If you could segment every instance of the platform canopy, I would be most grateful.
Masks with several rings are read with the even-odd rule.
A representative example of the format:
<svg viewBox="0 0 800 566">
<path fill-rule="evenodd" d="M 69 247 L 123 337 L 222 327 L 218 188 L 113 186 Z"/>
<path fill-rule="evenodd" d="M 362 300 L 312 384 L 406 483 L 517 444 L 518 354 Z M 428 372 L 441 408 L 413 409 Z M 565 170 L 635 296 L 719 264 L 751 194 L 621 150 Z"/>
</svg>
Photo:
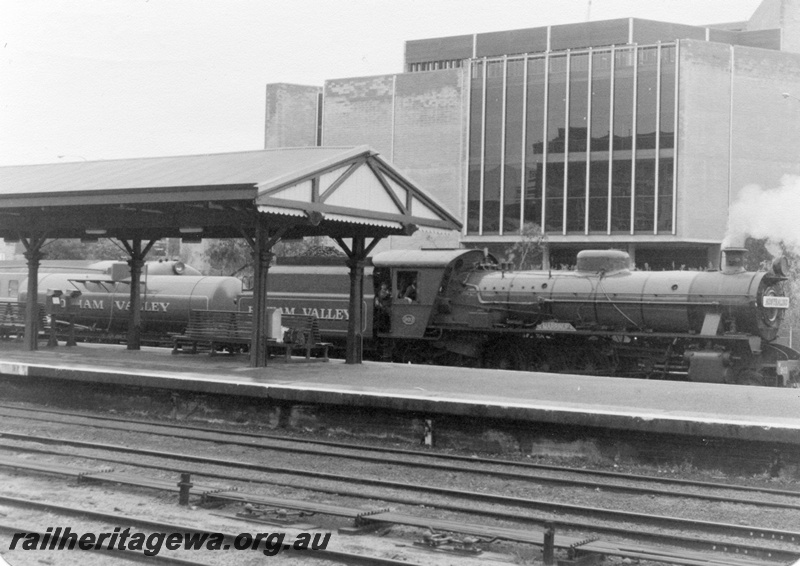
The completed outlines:
<svg viewBox="0 0 800 566">
<path fill-rule="evenodd" d="M 38 268 L 47 240 L 58 238 L 114 238 L 120 241 L 130 256 L 130 299 L 127 349 L 139 349 L 141 330 L 140 276 L 146 255 L 157 240 L 174 236 L 197 241 L 203 238 L 244 238 L 252 246 L 254 261 L 254 322 L 251 340 L 251 365 L 266 365 L 267 278 L 273 245 L 281 239 L 323 235 L 333 237 L 346 254 L 351 280 L 346 362 L 361 362 L 363 274 L 366 257 L 382 238 L 392 235 L 408 235 L 419 229 L 460 230 L 459 220 L 366 146 L 351 148 L 322 147 L 279 149 L 222 154 L 0 167 L 0 236 L 7 241 L 22 240 L 28 265 L 28 280 L 25 336 L 28 349 L 37 350 L 36 298 L 38 294 Z"/>
<path fill-rule="evenodd" d="M 0 236 L 10 240 L 36 233 L 51 238 L 115 237 L 119 239 L 181 237 L 213 238 L 242 237 L 260 216 L 272 230 L 282 228 L 284 238 L 320 235 L 346 238 L 358 235 L 373 237 L 412 233 L 415 229 L 460 230 L 459 220 L 367 146 L 357 147 L 312 147 L 201 155 L 77 162 L 0 167 Z"/>
</svg>

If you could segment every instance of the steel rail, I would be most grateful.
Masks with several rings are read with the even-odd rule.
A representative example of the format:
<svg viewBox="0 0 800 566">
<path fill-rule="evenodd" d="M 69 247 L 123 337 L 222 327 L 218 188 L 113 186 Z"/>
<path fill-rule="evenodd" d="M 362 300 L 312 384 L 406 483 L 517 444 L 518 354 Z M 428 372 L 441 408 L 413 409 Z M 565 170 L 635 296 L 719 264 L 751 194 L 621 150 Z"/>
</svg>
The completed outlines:
<svg viewBox="0 0 800 566">
<path fill-rule="evenodd" d="M 201 534 L 208 532 L 193 526 L 182 525 L 157 521 L 140 517 L 135 517 L 119 514 L 108 513 L 50 503 L 5 496 L 0 496 L 0 502 L 6 505 L 34 509 L 71 516 L 84 516 L 92 519 L 106 521 L 117 526 L 121 524 L 165 532 Z M 384 566 L 424 566 L 410 562 L 333 550 L 327 548 L 310 551 L 291 550 L 296 553 L 303 552 L 303 556 L 340 562 Z M 284 549 L 289 550 L 294 542 L 293 538 L 287 536 L 284 540 Z M 233 541 L 239 533 L 222 533 L 226 541 Z"/>
<path fill-rule="evenodd" d="M 249 495 L 236 492 L 218 492 L 207 497 L 230 502 L 247 502 L 348 518 L 365 523 L 401 524 L 415 527 L 518 542 L 544 545 L 544 532 L 536 530 L 521 531 L 502 527 L 495 527 L 482 524 L 470 524 L 457 521 L 412 516 L 387 510 L 365 513 L 361 510 L 323 503 L 293 500 L 267 496 Z M 726 556 L 722 558 L 655 548 L 644 547 L 608 541 L 589 541 L 571 536 L 558 535 L 553 544 L 559 548 L 578 548 L 589 552 L 633 558 L 690 566 L 766 566 L 774 563 L 754 562 L 749 555 L 747 561 L 741 558 L 741 554 L 748 555 L 748 550 L 717 542 L 713 550 L 737 553 L 737 557 Z M 795 559 L 798 555 L 781 551 L 769 551 L 765 554 L 774 559 Z M 8 499 L 13 505 L 16 498 L 0 497 L 0 503 Z M 140 480 L 132 477 L 126 484 L 135 485 Z M 150 486 L 151 482 L 143 481 L 142 485 Z M 92 478 L 101 479 L 104 473 Z M 79 471 L 71 469 L 69 473 L 75 473 Z M 171 485 L 168 490 L 175 491 Z"/>
<path fill-rule="evenodd" d="M 377 496 L 357 489 L 349 490 L 339 487 L 329 488 L 318 486 L 308 486 L 270 480 L 256 479 L 204 471 L 190 470 L 183 466 L 173 468 L 162 466 L 102 457 L 74 454 L 70 456 L 120 464 L 175 473 L 189 473 L 193 476 L 234 481 L 298 488 L 328 494 L 373 500 L 377 498 L 385 502 L 433 508 L 466 514 L 538 525 L 546 523 L 548 519 L 505 511 L 477 510 L 472 504 L 462 505 L 450 503 L 433 502 L 429 499 L 386 495 Z M 742 543 L 711 541 L 694 537 L 639 530 L 632 533 L 629 526 L 617 527 L 581 521 L 570 520 L 560 517 L 557 522 L 559 526 L 574 531 L 610 534 L 641 541 L 671 544 L 679 543 L 686 548 L 708 551 L 723 548 L 725 552 L 766 557 L 781 556 L 787 560 L 795 558 L 795 554 L 787 550 Z M 52 464 L 38 465 L 28 460 L 11 466 L 0 457 L 0 465 L 45 473 L 83 477 L 100 481 L 115 480 L 102 470 L 97 471 L 97 475 L 86 475 L 84 470 L 69 473 L 61 469 L 55 471 Z M 144 488 L 178 491 L 172 482 L 141 481 L 134 484 Z M 9 447 L 31 453 L 66 456 L 63 452 L 30 447 Z M 191 494 L 212 497 L 212 491 L 198 493 L 196 482 Z M 292 506 L 285 505 L 297 510 L 310 510 L 303 504 L 296 503 Z M 0 449 L 7 447 L 0 443 Z M 238 495 L 231 498 L 238 500 Z"/>
<path fill-rule="evenodd" d="M 496 465 L 505 465 L 559 472 L 573 473 L 577 475 L 595 475 L 620 479 L 655 481 L 668 484 L 715 488 L 749 492 L 764 493 L 794 497 L 800 497 L 800 490 L 782 490 L 765 487 L 759 487 L 656 476 L 650 476 L 600 470 L 569 467 L 501 459 L 484 458 L 389 447 L 379 447 L 303 438 L 241 431 L 234 432 L 208 427 L 173 423 L 165 424 L 146 420 L 112 416 L 102 416 L 48 409 L 27 408 L 23 409 L 0 404 L 0 409 L 5 408 L 21 411 L 39 412 L 92 419 L 156 426 L 254 438 L 274 440 L 304 444 L 313 444 L 323 446 L 366 451 L 418 456 L 427 458 Z"/>
<path fill-rule="evenodd" d="M 120 452 L 152 457 L 162 458 L 271 473 L 298 475 L 328 480 L 397 489 L 417 491 L 505 505 L 512 505 L 558 513 L 570 513 L 602 518 L 658 525 L 663 527 L 701 529 L 707 532 L 716 532 L 726 534 L 737 533 L 741 536 L 753 538 L 763 537 L 794 542 L 800 541 L 800 532 L 788 531 L 736 524 L 722 523 L 590 507 L 501 495 L 459 490 L 437 486 L 419 485 L 369 478 L 345 476 L 322 472 L 228 460 L 222 463 L 215 459 L 187 454 L 174 453 L 59 438 L 0 432 L 1 438 Z M 3 445 L 13 450 L 13 446 Z"/>
<path fill-rule="evenodd" d="M 762 499 L 740 498 L 718 495 L 676 491 L 663 488 L 623 485 L 604 482 L 565 478 L 498 470 L 488 470 L 477 468 L 466 468 L 462 465 L 429 463 L 351 454 L 332 454 L 328 451 L 301 448 L 290 446 L 260 445 L 228 438 L 212 438 L 177 434 L 171 431 L 135 431 L 126 426 L 123 430 L 171 437 L 229 444 L 248 447 L 260 447 L 278 451 L 319 455 L 370 462 L 449 471 L 465 472 L 507 479 L 596 488 L 611 491 L 697 499 L 757 506 L 800 510 L 800 504 L 775 502 Z M 480 459 L 467 457 L 428 454 L 417 451 L 405 451 L 398 449 L 365 448 L 347 444 L 321 441 L 298 440 L 304 443 L 314 443 L 337 448 L 367 451 L 380 451 L 426 457 L 430 459 L 444 458 L 463 462 L 524 467 L 577 474 L 591 474 L 629 481 L 647 481 L 733 491 L 758 492 L 800 498 L 800 492 L 763 489 L 706 482 L 698 482 L 611 472 L 587 470 L 503 460 Z M 134 423 L 157 428 L 178 428 L 223 436 L 240 436 L 291 442 L 295 439 L 248 433 L 235 433 L 204 428 L 188 427 L 184 425 L 173 427 L 168 424 L 150 423 L 138 420 L 128 421 L 123 420 L 126 424 Z M 62 421 L 23 416 L 24 419 L 63 423 Z M 101 427 L 95 424 L 68 422 L 77 426 Z M 0 417 L 19 417 L 19 415 L 11 415 L 0 413 Z M 70 415 L 76 418 L 84 418 L 84 415 Z M 8 408 L 22 412 L 27 410 Z M 93 416 L 89 419 L 103 419 Z M 0 405 L 0 412 L 5 407 Z M 109 429 L 116 427 L 102 426 Z M 118 419 L 108 419 L 113 422 Z"/>
</svg>

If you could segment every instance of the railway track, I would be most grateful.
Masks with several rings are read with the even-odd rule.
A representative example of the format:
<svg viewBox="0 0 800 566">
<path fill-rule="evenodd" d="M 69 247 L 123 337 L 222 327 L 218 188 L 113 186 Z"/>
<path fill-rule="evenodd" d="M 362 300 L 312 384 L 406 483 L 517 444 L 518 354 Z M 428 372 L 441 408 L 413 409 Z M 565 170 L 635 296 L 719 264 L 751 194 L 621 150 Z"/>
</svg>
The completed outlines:
<svg viewBox="0 0 800 566">
<path fill-rule="evenodd" d="M 90 510 L 85 508 L 62 505 L 52 502 L 43 502 L 30 499 L 0 496 L 0 505 L 30 509 L 47 513 L 51 522 L 53 516 L 64 517 L 78 517 L 87 519 L 100 525 L 95 529 L 101 531 L 104 525 L 112 524 L 124 528 L 133 528 L 148 533 L 177 533 L 202 536 L 206 532 L 198 529 L 193 525 L 182 524 L 126 515 L 118 512 L 110 513 Z M 377 556 L 330 549 L 326 548 L 307 552 L 308 557 L 323 559 L 342 564 L 389 566 L 423 566 L 413 562 L 396 560 Z M 133 550 L 109 550 L 101 549 L 92 551 L 115 557 L 121 556 L 126 559 L 139 562 L 158 563 L 179 566 L 207 566 L 207 562 L 197 562 L 176 557 L 158 554 L 149 556 Z M 240 533 L 230 532 L 220 532 L 223 536 L 223 548 L 232 549 Z M 25 532 L 30 533 L 36 530 L 27 530 L 19 525 L 0 525 L 0 530 L 9 533 Z M 284 550 L 291 551 L 296 539 L 288 536 L 283 542 Z"/>
<path fill-rule="evenodd" d="M 800 510 L 800 490 L 790 490 L 654 476 L 647 476 L 609 471 L 468 456 L 336 442 L 304 439 L 287 436 L 227 431 L 206 427 L 156 423 L 139 419 L 87 415 L 73 412 L 35 409 L 21 409 L 0 404 L 0 417 L 101 428 L 135 431 L 131 426 L 141 426 L 140 432 L 195 441 L 204 441 L 249 447 L 259 447 L 271 450 L 342 458 L 360 461 L 454 472 L 470 472 L 510 480 L 521 480 L 618 492 L 687 498 L 764 507 Z M 689 491 L 676 491 L 677 487 L 706 490 L 705 492 Z M 765 496 L 783 497 L 781 501 L 764 499 Z M 738 495 L 719 495 L 726 492 Z"/>
<path fill-rule="evenodd" d="M 376 525 L 404 525 L 427 529 L 432 532 L 445 531 L 488 538 L 547 546 L 545 530 L 527 529 L 522 530 L 405 514 L 382 508 L 371 512 L 335 505 L 255 495 L 192 485 L 194 495 L 202 494 L 207 499 L 269 506 L 300 510 L 310 514 L 322 514 L 353 519 L 356 525 L 371 530 Z M 759 559 L 759 548 L 736 546 L 721 542 L 713 543 L 714 549 L 734 554 L 716 557 L 684 550 L 680 551 L 601 540 L 597 538 L 581 538 L 573 536 L 562 536 L 552 540 L 553 547 L 574 551 L 578 549 L 585 554 L 606 555 L 655 561 L 660 564 L 680 564 L 690 566 L 764 566 L 780 564 L 796 555 L 768 550 L 766 557 L 781 562 L 768 562 Z M 169 532 L 196 532 L 196 529 L 139 518 L 122 517 L 116 514 L 106 514 L 17 498 L 0 496 L 0 504 L 32 507 L 74 515 L 84 515 L 110 521 L 116 524 L 158 529 Z M 107 469 L 96 471 L 76 468 L 50 467 L 48 472 L 81 478 L 85 481 L 119 483 L 129 486 L 176 491 L 177 484 L 125 474 L 115 474 Z M 15 463 L 2 460 L 2 465 L 15 465 L 22 469 L 42 471 L 42 467 L 22 461 Z M 351 556 L 348 552 L 347 562 L 359 563 L 360 555 Z M 392 561 L 376 561 L 375 564 L 396 564 Z M 225 535 L 232 539 L 235 535 Z"/>
<path fill-rule="evenodd" d="M 210 471 L 212 466 L 219 466 L 219 460 L 188 454 L 159 451 L 62 438 L 6 433 L 4 437 L 12 442 L 1 445 L 3 449 L 40 454 L 92 458 L 96 461 L 171 472 L 186 471 L 188 463 L 200 464 L 201 468 L 193 471 L 203 477 L 239 481 L 245 480 L 239 474 L 244 470 L 270 474 L 288 474 L 340 483 L 347 482 L 356 487 L 348 492 L 348 496 L 375 497 L 362 489 L 366 485 L 383 490 L 420 492 L 420 497 L 382 495 L 385 502 L 427 506 L 460 513 L 540 525 L 544 521 L 525 512 L 512 512 L 516 508 L 560 514 L 559 528 L 580 530 L 621 536 L 630 535 L 631 523 L 639 525 L 645 523 L 658 528 L 668 528 L 721 534 L 722 538 L 715 540 L 661 533 L 654 531 L 637 533 L 639 540 L 653 542 L 676 544 L 693 549 L 726 548 L 730 551 L 749 556 L 761 556 L 774 560 L 776 556 L 785 561 L 798 555 L 787 548 L 729 540 L 734 531 L 742 539 L 769 539 L 796 543 L 800 538 L 800 534 L 789 530 L 769 529 L 703 521 L 692 521 L 674 517 L 661 517 L 552 502 L 511 497 L 499 494 L 468 492 L 434 486 L 418 485 L 334 474 L 247 462 L 225 461 L 225 467 L 236 471 L 223 473 Z M 266 435 L 251 436 L 182 426 L 180 430 L 184 440 L 198 441 L 193 435 L 186 439 L 185 433 L 212 435 L 211 442 L 234 444 L 255 448 L 265 448 L 259 444 L 253 444 L 254 440 L 264 440 Z M 79 454 L 75 451 L 51 450 L 40 448 L 43 443 L 69 446 L 76 449 L 93 451 L 102 450 L 106 455 Z M 323 443 L 311 453 L 321 457 L 320 450 L 330 452 L 333 444 L 342 450 L 356 450 L 355 446 L 336 443 Z M 342 487 L 326 487 L 318 485 L 310 489 L 332 493 L 343 493 Z M 394 454 L 424 456 L 430 461 L 432 455 L 411 451 L 393 450 Z M 109 457 L 108 452 L 138 456 L 135 463 L 120 457 Z M 142 458 L 168 460 L 178 464 L 150 464 L 143 462 Z M 104 419 L 81 416 L 96 427 L 103 428 Z M 23 413 L 4 407 L 1 412 L 8 418 L 14 415 L 19 419 Z M 619 528 L 604 523 L 612 516 L 626 525 Z M 564 519 L 563 514 L 582 514 L 591 520 Z M 787 497 L 797 497 L 797 492 L 766 489 Z M 473 509 L 476 501 L 501 509 Z M 133 423 L 112 418 L 114 425 L 126 425 L 129 431 Z M 452 500 L 449 504 L 431 500 L 432 495 Z M 59 411 L 60 424 L 66 418 L 77 418 Z M 151 427 L 171 428 L 164 425 L 148 425 L 148 434 L 153 434 Z M 44 411 L 27 412 L 43 419 Z M 262 483 L 279 484 L 275 479 L 262 479 Z M 38 446 L 21 446 L 20 442 L 35 442 Z M 777 508 L 792 508 L 791 504 L 778 503 Z M 376 459 L 374 447 L 363 451 L 373 453 L 371 458 Z M 393 458 L 392 465 L 402 464 Z M 230 500 L 237 500 L 242 496 L 236 495 Z M 160 430 L 166 436 L 170 431 Z M 726 484 L 719 484 L 726 488 L 731 488 Z M 178 434 L 173 430 L 171 436 Z M 417 461 L 414 466 L 421 467 Z"/>
</svg>

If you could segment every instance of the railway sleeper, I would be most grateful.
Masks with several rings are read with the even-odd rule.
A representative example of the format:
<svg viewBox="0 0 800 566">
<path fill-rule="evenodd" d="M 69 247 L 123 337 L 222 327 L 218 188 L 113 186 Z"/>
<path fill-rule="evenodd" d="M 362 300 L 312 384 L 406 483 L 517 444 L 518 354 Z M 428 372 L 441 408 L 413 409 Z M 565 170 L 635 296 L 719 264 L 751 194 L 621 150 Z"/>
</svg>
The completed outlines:
<svg viewBox="0 0 800 566">
<path fill-rule="evenodd" d="M 365 528 L 347 533 L 364 532 L 368 529 L 375 530 L 397 524 L 427 529 L 435 528 L 439 531 L 453 532 L 472 537 L 490 536 L 494 540 L 513 541 L 541 546 L 552 544 L 551 550 L 558 548 L 567 550 L 567 560 L 586 560 L 589 554 L 621 556 L 655 561 L 669 555 L 674 563 L 690 563 L 685 561 L 698 555 L 686 550 L 671 550 L 628 544 L 621 546 L 611 541 L 580 539 L 562 535 L 556 538 L 554 529 L 531 529 L 521 530 L 413 516 L 384 509 L 379 509 L 368 511 L 328 504 L 284 499 L 244 493 L 212 487 L 209 492 L 200 493 L 204 500 L 209 499 L 234 503 L 247 503 L 274 506 L 350 518 Z M 91 479 L 176 492 L 178 483 L 156 480 L 143 482 L 140 475 L 132 476 L 116 472 L 101 473 L 95 471 L 84 476 Z M 14 468 L 63 475 L 65 471 L 54 469 L 50 465 L 46 471 L 28 460 L 7 457 L 0 459 L 2 465 Z M 722 562 L 715 559 L 707 560 L 708 565 L 723 564 L 729 566 L 754 564 L 752 560 L 727 555 Z M 792 560 L 798 559 L 796 554 L 770 550 L 772 557 L 787 556 Z M 20 504 L 21 500 L 0 496 L 0 501 L 9 504 Z M 586 562 L 563 562 L 560 558 L 557 564 L 586 564 Z M 569 558 L 570 549 L 573 549 L 574 558 Z M 24 501 L 35 506 L 38 502 Z M 65 475 L 75 475 L 67 471 Z"/>
</svg>

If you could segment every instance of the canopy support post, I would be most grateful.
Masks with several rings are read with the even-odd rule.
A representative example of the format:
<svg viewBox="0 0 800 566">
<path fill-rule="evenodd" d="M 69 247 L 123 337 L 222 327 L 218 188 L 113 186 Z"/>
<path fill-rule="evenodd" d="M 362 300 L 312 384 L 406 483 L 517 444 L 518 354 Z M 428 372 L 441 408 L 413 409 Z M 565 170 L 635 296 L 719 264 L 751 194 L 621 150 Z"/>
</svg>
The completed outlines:
<svg viewBox="0 0 800 566">
<path fill-rule="evenodd" d="M 25 319 L 24 341 L 26 350 L 35 352 L 38 348 L 39 316 L 38 293 L 38 272 L 41 261 L 45 255 L 41 252 L 41 248 L 47 238 L 43 235 L 20 239 L 26 250 L 23 254 L 27 261 L 28 273 Z"/>
<path fill-rule="evenodd" d="M 363 326 L 362 322 L 364 314 L 363 309 L 363 276 L 367 257 L 381 239 L 380 237 L 374 238 L 370 244 L 366 245 L 364 236 L 354 236 L 352 240 L 352 247 L 348 247 L 340 238 L 335 238 L 340 247 L 344 250 L 348 257 L 346 263 L 349 268 L 350 283 L 349 314 L 345 364 L 360 364 L 363 360 Z"/>
<path fill-rule="evenodd" d="M 140 350 L 141 346 L 142 307 L 141 286 L 141 278 L 145 257 L 152 247 L 159 240 L 155 239 L 149 241 L 143 249 L 141 238 L 134 238 L 130 244 L 124 240 L 120 240 L 132 258 L 127 262 L 130 267 L 131 282 L 129 302 L 129 320 L 127 334 L 127 350 Z"/>
<path fill-rule="evenodd" d="M 271 251 L 272 247 L 281 239 L 289 227 L 282 227 L 270 238 L 265 216 L 259 214 L 256 219 L 254 240 L 246 238 L 253 250 L 254 262 L 253 311 L 253 328 L 251 336 L 250 361 L 250 367 L 267 367 L 267 340 L 268 336 L 267 319 L 267 304 L 268 272 L 274 255 Z"/>
</svg>

